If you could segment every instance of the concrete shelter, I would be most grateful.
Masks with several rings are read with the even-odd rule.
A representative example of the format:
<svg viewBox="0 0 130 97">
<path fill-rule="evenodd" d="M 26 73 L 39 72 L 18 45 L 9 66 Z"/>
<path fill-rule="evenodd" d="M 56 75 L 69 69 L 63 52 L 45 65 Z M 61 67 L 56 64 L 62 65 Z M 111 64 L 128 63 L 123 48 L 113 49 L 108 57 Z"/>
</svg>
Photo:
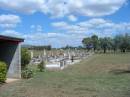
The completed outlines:
<svg viewBox="0 0 130 97">
<path fill-rule="evenodd" d="M 21 78 L 21 47 L 20 43 L 25 41 L 23 40 L 25 39 L 19 38 L 18 38 L 7 36 L 0 35 L 0 61 L 4 61 L 7 65 L 8 69 L 7 77 L 10 78 Z"/>
</svg>

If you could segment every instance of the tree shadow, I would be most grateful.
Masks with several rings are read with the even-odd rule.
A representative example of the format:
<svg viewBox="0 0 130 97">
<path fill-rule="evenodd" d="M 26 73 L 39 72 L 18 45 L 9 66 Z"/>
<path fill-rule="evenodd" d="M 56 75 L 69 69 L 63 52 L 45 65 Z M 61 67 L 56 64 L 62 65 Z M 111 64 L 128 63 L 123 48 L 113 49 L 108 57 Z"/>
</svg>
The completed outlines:
<svg viewBox="0 0 130 97">
<path fill-rule="evenodd" d="M 109 72 L 117 75 L 122 74 L 129 74 L 130 72 L 130 70 L 120 69 L 115 69 L 113 70 L 112 70 Z"/>
<path fill-rule="evenodd" d="M 130 70 L 128 69 L 112 69 L 114 70 L 110 70 L 109 72 L 115 75 L 130 74 Z M 130 86 L 128 89 L 122 90 L 122 93 L 120 97 L 130 97 Z"/>
</svg>

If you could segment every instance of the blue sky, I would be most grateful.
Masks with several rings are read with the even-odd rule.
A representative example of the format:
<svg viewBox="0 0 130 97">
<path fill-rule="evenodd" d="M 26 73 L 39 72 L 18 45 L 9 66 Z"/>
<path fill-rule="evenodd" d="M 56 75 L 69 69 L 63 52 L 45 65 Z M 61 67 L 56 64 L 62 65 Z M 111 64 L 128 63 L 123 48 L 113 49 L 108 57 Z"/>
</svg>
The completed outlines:
<svg viewBox="0 0 130 97">
<path fill-rule="evenodd" d="M 4 35 L 20 37 L 24 38 L 25 40 L 24 44 L 39 45 L 51 45 L 54 47 L 59 47 L 69 45 L 74 46 L 78 46 L 83 44 L 81 42 L 84 37 L 88 37 L 94 34 L 98 35 L 100 37 L 106 37 L 104 36 L 112 37 L 118 34 L 130 33 L 130 1 L 128 0 L 99 0 L 86 0 L 35 0 L 0 0 L 0 34 Z"/>
</svg>

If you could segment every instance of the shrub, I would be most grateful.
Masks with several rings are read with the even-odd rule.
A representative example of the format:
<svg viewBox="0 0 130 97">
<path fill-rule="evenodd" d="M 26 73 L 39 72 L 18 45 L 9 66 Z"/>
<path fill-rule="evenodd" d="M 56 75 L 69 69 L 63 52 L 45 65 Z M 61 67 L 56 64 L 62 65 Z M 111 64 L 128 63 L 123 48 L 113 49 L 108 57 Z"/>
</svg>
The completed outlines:
<svg viewBox="0 0 130 97">
<path fill-rule="evenodd" d="M 22 69 L 26 68 L 26 65 L 29 64 L 29 63 L 31 59 L 31 58 L 30 54 L 28 50 L 24 48 L 22 48 L 21 53 L 21 63 Z"/>
<path fill-rule="evenodd" d="M 42 72 L 45 70 L 45 62 L 43 61 L 39 64 L 38 65 L 38 69 L 41 73 Z"/>
<path fill-rule="evenodd" d="M 33 70 L 31 70 L 31 69 L 27 67 L 22 70 L 22 74 L 21 74 L 23 79 L 28 79 L 33 77 Z"/>
<path fill-rule="evenodd" d="M 0 62 L 0 83 L 1 83 L 5 82 L 6 78 L 7 70 L 7 66 L 4 62 Z"/>
</svg>

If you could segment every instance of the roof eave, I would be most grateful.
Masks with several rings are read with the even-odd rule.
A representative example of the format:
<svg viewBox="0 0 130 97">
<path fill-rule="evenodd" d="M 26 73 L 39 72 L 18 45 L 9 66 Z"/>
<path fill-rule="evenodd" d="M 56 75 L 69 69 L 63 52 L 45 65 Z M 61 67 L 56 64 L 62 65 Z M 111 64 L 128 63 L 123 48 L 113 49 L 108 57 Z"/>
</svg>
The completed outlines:
<svg viewBox="0 0 130 97">
<path fill-rule="evenodd" d="M 13 41 L 20 42 L 24 42 L 24 39 L 23 38 L 19 38 L 8 36 L 0 35 L 0 40 L 3 39 L 1 40 Z"/>
</svg>

